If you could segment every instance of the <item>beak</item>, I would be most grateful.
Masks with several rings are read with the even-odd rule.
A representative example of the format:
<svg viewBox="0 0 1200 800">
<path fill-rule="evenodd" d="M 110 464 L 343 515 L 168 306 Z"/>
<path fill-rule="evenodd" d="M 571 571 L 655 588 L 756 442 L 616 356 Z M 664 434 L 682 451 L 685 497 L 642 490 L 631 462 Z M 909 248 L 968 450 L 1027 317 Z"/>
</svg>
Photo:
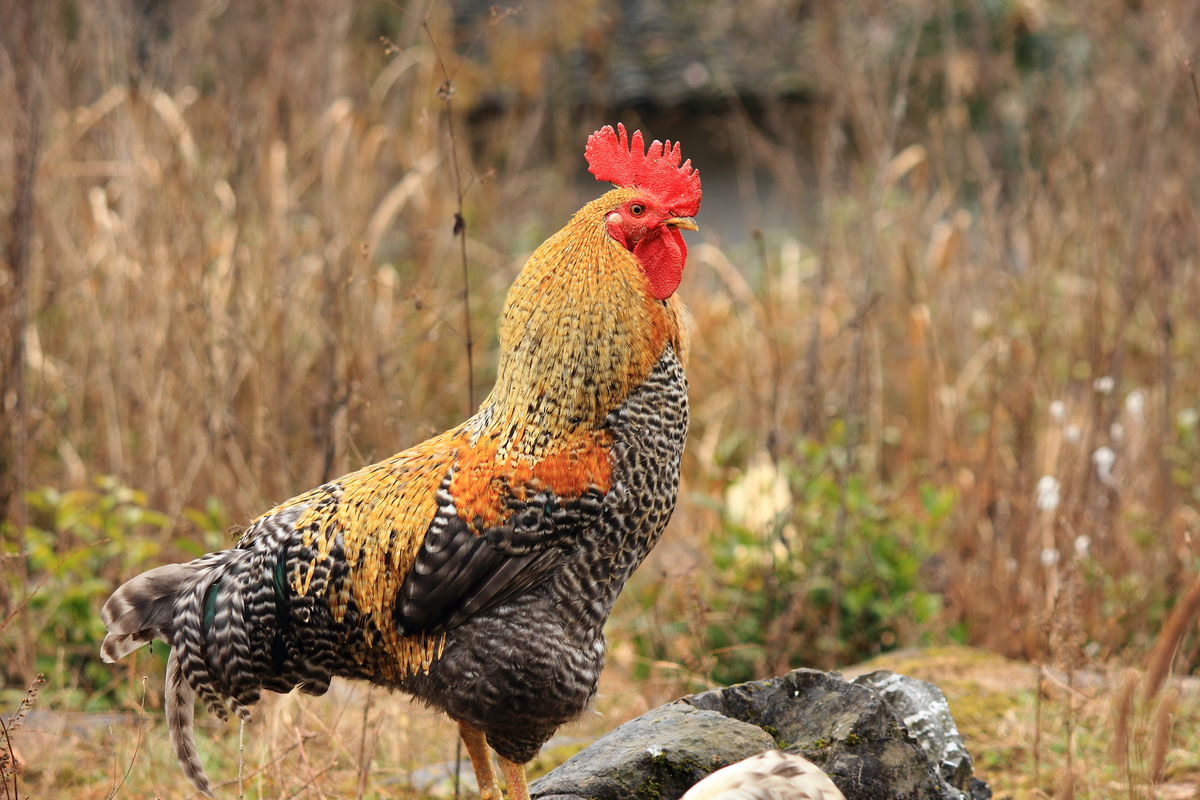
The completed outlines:
<svg viewBox="0 0 1200 800">
<path fill-rule="evenodd" d="M 698 225 L 692 217 L 674 217 L 666 220 L 664 224 L 668 227 L 695 231 L 699 230 Z"/>
</svg>

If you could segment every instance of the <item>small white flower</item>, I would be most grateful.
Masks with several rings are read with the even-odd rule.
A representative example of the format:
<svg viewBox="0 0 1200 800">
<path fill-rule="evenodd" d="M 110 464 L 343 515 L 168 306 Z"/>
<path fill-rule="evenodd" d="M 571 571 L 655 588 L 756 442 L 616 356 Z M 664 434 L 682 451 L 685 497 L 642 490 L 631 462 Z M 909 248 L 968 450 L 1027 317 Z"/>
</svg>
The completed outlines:
<svg viewBox="0 0 1200 800">
<path fill-rule="evenodd" d="M 1066 426 L 1064 430 L 1064 438 L 1070 443 L 1075 444 L 1079 442 L 1081 438 L 1081 427 L 1077 424 L 1073 423 Z"/>
<path fill-rule="evenodd" d="M 1110 376 L 1102 376 L 1095 379 L 1093 386 L 1094 390 L 1101 394 L 1111 394 L 1115 387 L 1115 380 Z"/>
<path fill-rule="evenodd" d="M 1200 421 L 1200 411 L 1193 407 L 1189 407 L 1179 411 L 1177 417 L 1177 422 L 1179 426 L 1188 430 L 1194 429 Z"/>
<path fill-rule="evenodd" d="M 1125 400 L 1125 409 L 1136 421 L 1141 422 L 1144 418 L 1146 402 L 1146 395 L 1144 391 L 1140 389 L 1135 389 L 1128 394 Z"/>
<path fill-rule="evenodd" d="M 647 752 L 653 757 L 657 757 L 662 755 L 664 751 L 662 747 L 656 745 L 652 745 L 646 748 Z"/>
<path fill-rule="evenodd" d="M 1060 500 L 1060 487 L 1059 483 L 1055 477 L 1049 475 L 1045 475 L 1038 481 L 1036 492 L 1036 503 L 1039 510 L 1044 511 L 1052 511 L 1058 507 Z"/>
<path fill-rule="evenodd" d="M 1060 558 L 1060 554 L 1058 550 L 1054 548 L 1046 548 L 1042 550 L 1040 558 L 1042 565 L 1046 567 L 1050 567 L 1058 563 Z"/>
<path fill-rule="evenodd" d="M 1110 428 L 1110 436 L 1114 442 L 1120 442 L 1124 436 L 1124 427 L 1122 423 L 1118 422 L 1114 422 Z"/>
<path fill-rule="evenodd" d="M 1065 418 L 1065 405 L 1063 401 L 1059 400 L 1054 400 L 1049 407 L 1049 413 L 1052 419 L 1057 423 L 1062 424 Z"/>
<path fill-rule="evenodd" d="M 1097 469 L 1098 476 L 1101 482 L 1106 485 L 1111 486 L 1116 485 L 1111 471 L 1116 457 L 1114 451 L 1110 448 L 1106 446 L 1102 446 L 1095 451 L 1093 455 L 1092 460 Z"/>
<path fill-rule="evenodd" d="M 1078 558 L 1085 559 L 1089 556 L 1089 550 L 1091 541 L 1089 536 L 1085 534 L 1079 534 L 1074 541 L 1074 548 Z"/>
</svg>

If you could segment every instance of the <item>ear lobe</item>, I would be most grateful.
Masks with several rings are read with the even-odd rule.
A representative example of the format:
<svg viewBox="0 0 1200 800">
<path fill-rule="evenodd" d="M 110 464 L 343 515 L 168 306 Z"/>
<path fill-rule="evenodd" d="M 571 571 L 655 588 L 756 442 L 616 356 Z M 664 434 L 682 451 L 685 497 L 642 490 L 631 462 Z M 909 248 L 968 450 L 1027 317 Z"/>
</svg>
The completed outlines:
<svg viewBox="0 0 1200 800">
<path fill-rule="evenodd" d="M 624 228 L 621 215 L 617 212 L 612 212 L 606 218 L 608 235 L 623 247 L 630 249 Z"/>
</svg>

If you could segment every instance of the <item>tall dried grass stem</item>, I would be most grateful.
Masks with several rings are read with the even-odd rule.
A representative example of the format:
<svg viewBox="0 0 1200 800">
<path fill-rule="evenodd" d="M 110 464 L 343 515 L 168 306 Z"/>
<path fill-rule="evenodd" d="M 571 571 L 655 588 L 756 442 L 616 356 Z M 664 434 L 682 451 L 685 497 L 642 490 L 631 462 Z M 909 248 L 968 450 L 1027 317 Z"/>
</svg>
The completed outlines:
<svg viewBox="0 0 1200 800">
<path fill-rule="evenodd" d="M 359 760 L 359 778 L 356 793 L 356 800 L 361 800 L 364 795 L 368 776 L 370 769 L 371 758 L 373 754 L 373 746 L 370 752 L 367 748 L 367 735 L 368 719 L 374 697 L 373 687 L 368 689 L 362 715 L 362 722 L 360 734 Z"/>
<path fill-rule="evenodd" d="M 1036 682 L 1035 687 L 1035 723 L 1033 751 L 1034 786 L 1037 787 L 1040 783 L 1042 725 L 1043 691 L 1043 669 L 1041 663 L 1035 663 Z"/>
<path fill-rule="evenodd" d="M 1157 785 L 1163 781 L 1165 774 L 1166 761 L 1170 743 L 1171 731 L 1174 719 L 1174 710 L 1178 694 L 1172 689 L 1164 694 L 1155 713 L 1153 725 L 1154 731 L 1151 748 L 1151 753 L 1148 778 Z"/>
<path fill-rule="evenodd" d="M 1129 770 L 1129 737 L 1134 698 L 1139 677 L 1138 672 L 1131 668 L 1126 670 L 1116 694 L 1114 706 L 1115 716 L 1111 753 L 1115 763 L 1120 765 L 1128 780 Z"/>
<path fill-rule="evenodd" d="M 11 734 L 20 728 L 27 713 L 37 702 L 39 690 L 45 682 L 44 674 L 39 673 L 34 679 L 18 707 L 7 721 L 0 717 L 0 731 L 4 736 L 5 752 L 0 752 L 0 783 L 4 787 L 6 799 L 11 796 L 14 800 L 19 799 L 18 782 L 18 770 L 20 766 L 11 739 Z M 9 795 L 8 778 L 11 773 L 12 778 L 13 792 Z"/>
<path fill-rule="evenodd" d="M 17 3 L 5 26 L 7 33 L 0 41 L 11 63 L 18 106 L 15 110 L 16 125 L 12 128 L 16 176 L 10 215 L 10 235 L 5 254 L 8 274 L 0 273 L 0 299 L 6 302 L 0 309 L 0 339 L 8 338 L 8 353 L 0 353 L 0 512 L 12 522 L 17 551 L 24 552 L 28 514 L 26 495 L 29 466 L 28 390 L 25 373 L 27 324 L 30 316 L 29 285 L 31 266 L 31 247 L 36 233 L 35 210 L 35 181 L 39 162 L 42 89 L 39 62 L 44 61 L 46 46 L 34 23 L 35 3 Z M 34 631 L 27 616 L 21 618 L 20 671 L 28 678 L 34 670 Z M 16 564 L 19 589 L 28 597 L 28 565 L 23 561 Z"/>
<path fill-rule="evenodd" d="M 1186 596 L 1173 610 L 1155 644 L 1148 661 L 1143 697 L 1147 702 L 1157 695 L 1170 671 L 1172 662 L 1181 641 L 1200 612 L 1200 576 L 1197 576 Z"/>
<path fill-rule="evenodd" d="M 1055 796 L 1056 800 L 1074 800 L 1076 778 L 1073 767 L 1069 765 L 1064 769 L 1061 779 L 1058 791 Z"/>
</svg>

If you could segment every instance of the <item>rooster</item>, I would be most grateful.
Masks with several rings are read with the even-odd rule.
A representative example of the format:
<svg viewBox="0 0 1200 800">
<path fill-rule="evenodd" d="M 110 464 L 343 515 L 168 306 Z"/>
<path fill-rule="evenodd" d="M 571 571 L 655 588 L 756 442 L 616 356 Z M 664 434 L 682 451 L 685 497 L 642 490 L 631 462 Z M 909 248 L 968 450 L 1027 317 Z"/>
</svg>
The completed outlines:
<svg viewBox="0 0 1200 800">
<path fill-rule="evenodd" d="M 171 741 L 184 773 L 202 793 L 213 796 L 192 734 L 195 694 L 222 720 L 227 706 L 245 723 L 263 690 L 323 694 L 334 676 L 362 680 L 410 694 L 456 720 L 485 800 L 501 798 L 488 746 L 495 750 L 512 800 L 529 798 L 524 766 L 561 725 L 582 713 L 595 695 L 606 649 L 602 628 L 626 580 L 657 542 L 676 504 L 681 456 L 688 427 L 686 311 L 676 295 L 688 252 L 680 231 L 694 229 L 701 198 L 699 173 L 681 159 L 679 144 L 651 142 L 619 125 L 590 135 L 585 152 L 591 173 L 617 187 L 586 205 L 534 252 L 509 291 L 500 321 L 497 384 L 472 418 L 437 437 L 284 502 L 253 521 L 234 548 L 148 571 L 122 585 L 104 605 L 102 657 L 112 663 L 154 638 L 171 644 L 164 701 Z"/>
</svg>

